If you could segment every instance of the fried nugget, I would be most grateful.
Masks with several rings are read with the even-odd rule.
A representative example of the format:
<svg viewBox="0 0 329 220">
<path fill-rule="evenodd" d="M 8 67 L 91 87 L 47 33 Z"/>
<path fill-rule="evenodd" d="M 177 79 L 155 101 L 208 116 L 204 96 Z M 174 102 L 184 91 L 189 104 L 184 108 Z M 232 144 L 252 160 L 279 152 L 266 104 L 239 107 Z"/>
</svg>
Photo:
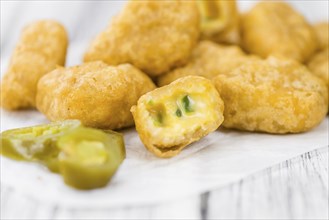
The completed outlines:
<svg viewBox="0 0 329 220">
<path fill-rule="evenodd" d="M 319 48 L 320 50 L 324 50 L 328 48 L 329 46 L 329 23 L 327 22 L 320 22 L 316 24 L 315 23 L 314 28 L 315 32 L 318 39 L 319 44 Z"/>
<path fill-rule="evenodd" d="M 14 110 L 35 107 L 35 99 L 38 80 L 44 75 L 50 71 L 56 68 L 57 65 L 64 65 L 65 61 L 67 45 L 68 43 L 67 34 L 63 26 L 56 21 L 48 20 L 41 20 L 28 25 L 23 29 L 18 43 L 12 55 L 8 70 L 4 76 L 1 83 L 1 106 L 6 109 L 10 110 Z"/>
<path fill-rule="evenodd" d="M 308 64 L 308 68 L 309 68 L 311 72 L 323 80 L 327 86 L 329 91 L 329 48 L 318 53 L 314 56 L 312 58 L 309 62 Z"/>
<path fill-rule="evenodd" d="M 223 102 L 211 81 L 202 77 L 196 76 L 188 76 L 177 80 L 169 85 L 159 88 L 144 95 L 138 100 L 138 105 L 131 108 L 135 122 L 137 131 L 146 148 L 158 157 L 171 157 L 176 155 L 189 144 L 198 140 L 218 128 L 223 121 L 223 113 L 224 107 Z"/>
<path fill-rule="evenodd" d="M 214 80 L 216 87 L 224 101 L 225 105 L 224 115 L 225 119 L 223 123 L 224 127 L 250 131 L 256 131 L 272 133 L 295 133 L 307 131 L 319 124 L 326 115 L 328 108 L 328 92 L 327 88 L 323 82 L 308 71 L 306 67 L 294 61 L 281 60 L 277 58 L 271 57 L 266 60 L 260 60 L 248 63 L 226 74 L 220 74 Z"/>
<path fill-rule="evenodd" d="M 220 43 L 238 44 L 240 42 L 239 23 L 239 14 L 235 0 L 203 0 L 201 1 L 197 1 L 199 9 L 201 16 L 201 28 L 202 38 L 211 40 Z"/>
<path fill-rule="evenodd" d="M 198 10 L 195 1 L 181 1 L 177 0 L 171 1 L 159 1 L 148 0 L 144 1 L 129 1 L 121 13 L 114 19 L 107 29 L 98 36 L 91 44 L 84 57 L 84 61 L 90 61 L 101 60 L 111 65 L 115 65 L 123 63 L 130 63 L 145 72 L 151 76 L 156 76 L 164 73 L 175 67 L 182 65 L 187 62 L 188 58 L 198 39 L 200 31 L 200 20 Z"/>
<path fill-rule="evenodd" d="M 38 83 L 36 103 L 39 111 L 46 115 L 49 120 L 53 121 L 71 119 L 77 119 L 87 126 L 105 129 L 118 129 L 130 126 L 134 124 L 130 110 L 131 106 L 135 105 L 140 96 L 156 88 L 148 76 L 129 64 L 124 64 L 117 66 L 110 66 L 100 61 L 96 61 L 69 68 L 58 68 L 41 78 Z"/>
<path fill-rule="evenodd" d="M 242 43 L 244 48 L 248 51 L 266 58 L 267 56 L 272 55 L 284 57 L 302 62 L 306 61 L 315 51 L 317 48 L 317 41 L 315 33 L 312 27 L 307 22 L 305 18 L 286 3 L 282 2 L 260 2 L 241 19 L 242 23 Z"/>
<path fill-rule="evenodd" d="M 208 41 L 201 41 L 194 50 L 191 58 L 186 66 L 176 69 L 164 75 L 160 76 L 157 80 L 157 84 L 160 86 L 166 85 L 174 81 L 179 78 L 190 75 L 195 75 L 202 76 L 206 78 L 211 79 L 215 77 L 219 74 L 228 72 L 236 68 L 242 64 L 251 60 L 259 59 L 258 57 L 245 54 L 239 47 L 235 46 L 227 46 L 219 45 L 215 43 Z"/>
</svg>

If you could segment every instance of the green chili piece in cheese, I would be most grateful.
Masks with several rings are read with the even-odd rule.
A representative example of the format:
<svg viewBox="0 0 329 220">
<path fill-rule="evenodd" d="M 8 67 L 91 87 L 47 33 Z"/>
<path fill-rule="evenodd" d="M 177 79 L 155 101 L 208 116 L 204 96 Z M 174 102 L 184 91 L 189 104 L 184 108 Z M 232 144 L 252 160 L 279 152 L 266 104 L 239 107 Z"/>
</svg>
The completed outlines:
<svg viewBox="0 0 329 220">
<path fill-rule="evenodd" d="M 194 111 L 193 106 L 193 101 L 190 97 L 190 96 L 187 95 L 183 97 L 182 100 L 183 105 L 185 112 L 192 112 Z"/>
<path fill-rule="evenodd" d="M 148 110 L 152 119 L 153 119 L 154 125 L 159 126 L 164 126 L 165 124 L 165 119 L 166 115 L 165 106 L 164 108 L 163 104 L 158 104 L 156 105 L 152 105 L 152 107 Z"/>
<path fill-rule="evenodd" d="M 182 111 L 178 108 L 176 111 L 176 116 L 178 117 L 182 117 Z"/>
</svg>

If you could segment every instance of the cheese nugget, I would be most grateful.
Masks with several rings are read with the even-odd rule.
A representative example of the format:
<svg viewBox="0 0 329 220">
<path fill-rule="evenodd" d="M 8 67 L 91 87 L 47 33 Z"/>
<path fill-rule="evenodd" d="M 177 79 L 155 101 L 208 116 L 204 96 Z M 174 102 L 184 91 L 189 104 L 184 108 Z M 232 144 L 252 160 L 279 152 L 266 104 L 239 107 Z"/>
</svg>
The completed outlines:
<svg viewBox="0 0 329 220">
<path fill-rule="evenodd" d="M 90 61 L 101 60 L 109 64 L 114 65 L 125 63 L 130 63 L 145 72 L 151 76 L 155 76 L 163 74 L 173 68 L 185 64 L 198 39 L 200 31 L 200 22 L 198 9 L 194 1 L 167 0 L 163 1 L 145 0 L 147 1 L 129 1 L 120 14 L 115 17 L 109 27 L 97 37 L 91 44 L 84 57 L 84 61 Z"/>
<path fill-rule="evenodd" d="M 307 22 L 304 17 L 286 3 L 282 2 L 267 2 L 260 2 L 241 19 L 242 23 L 242 35 L 243 47 L 250 52 L 261 56 L 265 58 L 270 55 L 276 55 L 274 56 L 284 57 L 302 62 L 306 61 L 314 53 L 318 46 L 318 45 L 315 33 L 313 29 Z"/>
<path fill-rule="evenodd" d="M 135 105 L 140 96 L 149 91 L 155 89 L 153 82 L 143 73 L 128 63 L 117 66 L 110 66 L 100 61 L 96 61 L 73 67 L 67 68 L 58 68 L 41 78 L 38 84 L 37 96 L 36 100 L 38 110 L 46 115 L 49 120 L 54 121 L 70 119 L 77 119 L 87 126 L 105 129 L 118 129 L 130 126 L 134 124 L 130 110 L 131 106 Z"/>
<path fill-rule="evenodd" d="M 319 22 L 321 23 L 317 23 L 314 27 L 316 35 L 318 39 L 319 45 L 319 49 L 322 50 L 327 49 L 329 46 L 329 23 L 327 22 Z"/>
<path fill-rule="evenodd" d="M 188 76 L 177 80 L 169 85 L 159 88 L 144 95 L 139 99 L 137 105 L 131 108 L 135 122 L 137 131 L 142 141 L 147 149 L 159 157 L 171 157 L 176 155 L 189 144 L 198 140 L 218 128 L 223 121 L 223 113 L 224 107 L 223 102 L 211 81 L 202 77 L 196 76 Z"/>
<path fill-rule="evenodd" d="M 318 53 L 314 56 L 312 58 L 309 62 L 308 64 L 308 68 L 309 68 L 311 72 L 323 80 L 329 89 L 329 48 Z"/>
<path fill-rule="evenodd" d="M 56 68 L 57 65 L 64 65 L 65 61 L 67 45 L 68 43 L 67 34 L 63 26 L 55 21 L 47 20 L 42 20 L 26 26 L 23 30 L 20 38 L 11 58 L 8 70 L 4 76 L 1 83 L 1 104 L 4 109 L 13 110 L 35 107 L 35 99 L 38 80 L 44 75 L 50 71 Z"/>
<path fill-rule="evenodd" d="M 235 0 L 197 0 L 201 16 L 201 28 L 202 38 L 212 40 L 219 43 L 226 43 L 237 44 L 240 42 L 239 23 L 239 15 L 237 7 Z"/>
<path fill-rule="evenodd" d="M 244 53 L 239 47 L 235 46 L 227 46 L 219 45 L 215 43 L 208 41 L 201 41 L 193 51 L 192 56 L 187 65 L 183 67 L 178 68 L 162 76 L 158 77 L 157 82 L 159 86 L 166 85 L 174 81 L 179 78 L 190 75 L 195 75 L 202 76 L 206 78 L 211 79 L 215 77 L 219 74 L 228 72 L 236 68 L 242 64 L 251 60 L 260 59 L 255 56 L 249 56 Z"/>
<path fill-rule="evenodd" d="M 294 61 L 286 61 L 271 57 L 266 60 L 260 60 L 248 63 L 226 74 L 218 75 L 214 80 L 216 87 L 224 101 L 225 105 L 224 115 L 225 119 L 223 123 L 224 127 L 250 131 L 258 131 L 272 133 L 296 133 L 309 130 L 317 125 L 322 121 L 326 114 L 328 109 L 328 92 L 327 88 L 323 82 L 312 74 L 302 65 Z"/>
</svg>

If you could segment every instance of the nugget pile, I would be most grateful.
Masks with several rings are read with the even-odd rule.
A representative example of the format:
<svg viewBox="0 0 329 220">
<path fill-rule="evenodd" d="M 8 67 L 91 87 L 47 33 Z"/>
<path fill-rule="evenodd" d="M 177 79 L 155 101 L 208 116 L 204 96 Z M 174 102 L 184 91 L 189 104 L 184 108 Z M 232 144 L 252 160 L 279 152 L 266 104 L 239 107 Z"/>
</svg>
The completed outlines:
<svg viewBox="0 0 329 220">
<path fill-rule="evenodd" d="M 86 126 L 104 129 L 121 129 L 135 125 L 141 140 L 147 149 L 156 156 L 166 158 L 175 156 L 191 143 L 218 129 L 220 125 L 229 129 L 278 134 L 305 132 L 317 126 L 325 118 L 328 111 L 329 68 L 328 59 L 328 43 L 329 27 L 328 22 L 320 22 L 312 25 L 297 11 L 287 3 L 264 1 L 256 4 L 253 8 L 242 15 L 238 10 L 236 1 L 219 0 L 209 1 L 185 1 L 181 0 L 161 1 L 148 0 L 136 1 L 131 0 L 110 22 L 108 26 L 92 40 L 84 55 L 83 64 L 72 67 L 63 67 L 65 58 L 67 42 L 66 32 L 60 24 L 52 21 L 39 21 L 30 25 L 24 30 L 14 53 L 7 73 L 2 80 L 2 107 L 11 110 L 35 107 L 52 121 L 71 119 L 78 119 Z"/>
</svg>

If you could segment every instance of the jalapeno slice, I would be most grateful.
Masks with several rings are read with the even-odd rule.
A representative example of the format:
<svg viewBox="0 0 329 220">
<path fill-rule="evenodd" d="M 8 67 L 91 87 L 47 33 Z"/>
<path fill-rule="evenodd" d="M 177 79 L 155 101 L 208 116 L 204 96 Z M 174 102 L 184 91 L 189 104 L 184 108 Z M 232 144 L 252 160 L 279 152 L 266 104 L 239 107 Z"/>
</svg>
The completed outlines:
<svg viewBox="0 0 329 220">
<path fill-rule="evenodd" d="M 90 189 L 105 186 L 111 178 L 125 157 L 125 150 L 123 136 L 122 134 L 109 130 L 100 130 L 83 127 L 79 120 L 69 120 L 45 125 L 9 130 L 1 133 L 1 154 L 12 159 L 38 162 L 47 166 L 49 170 L 62 174 L 65 182 L 69 185 L 79 189 Z"/>
<path fill-rule="evenodd" d="M 122 135 L 111 131 L 103 131 L 90 128 L 80 127 L 64 135 L 58 139 L 57 145 L 60 150 L 59 159 L 59 168 L 66 184 L 79 189 L 91 189 L 105 186 L 114 174 L 125 157 L 125 151 L 123 137 Z"/>
<path fill-rule="evenodd" d="M 57 157 L 59 152 L 58 148 L 56 146 L 56 142 L 59 136 L 64 134 L 69 131 L 81 126 L 80 121 L 76 120 L 66 120 L 68 121 L 57 122 L 46 125 L 41 125 L 5 131 L 1 133 L 1 154 L 12 159 L 19 160 L 32 161 L 36 161 L 43 164 L 49 168 L 50 170 L 55 172 L 58 171 Z"/>
<path fill-rule="evenodd" d="M 126 157 L 126 152 L 125 147 L 123 134 L 110 130 L 103 130 L 104 132 L 108 134 L 111 139 L 112 147 L 116 149 L 117 152 L 118 150 L 119 159 L 120 157 L 121 163 Z"/>
</svg>

